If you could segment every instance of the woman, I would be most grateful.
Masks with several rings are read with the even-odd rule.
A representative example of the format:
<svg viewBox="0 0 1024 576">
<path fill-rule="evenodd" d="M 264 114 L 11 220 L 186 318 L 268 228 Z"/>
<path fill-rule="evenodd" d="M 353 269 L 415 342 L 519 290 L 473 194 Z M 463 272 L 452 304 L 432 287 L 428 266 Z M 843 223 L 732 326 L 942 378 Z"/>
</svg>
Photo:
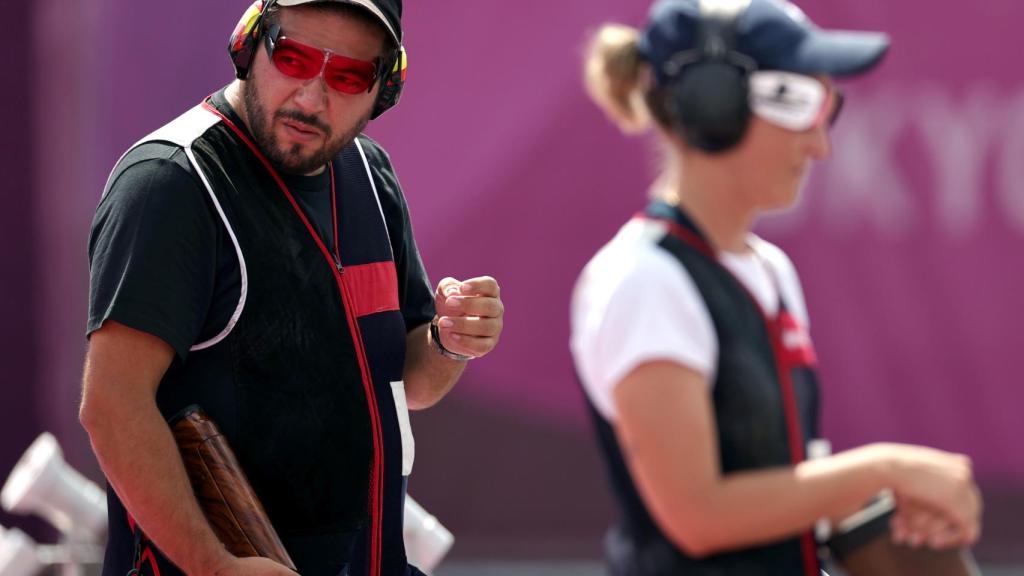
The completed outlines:
<svg viewBox="0 0 1024 576">
<path fill-rule="evenodd" d="M 817 386 L 806 309 L 796 271 L 783 251 L 750 233 L 761 212 L 792 206 L 811 162 L 830 155 L 829 129 L 843 101 L 832 79 L 861 73 L 874 66 L 888 49 L 888 39 L 882 34 L 825 31 L 814 26 L 795 6 L 778 0 L 702 3 L 692 0 L 662 0 L 654 5 L 644 31 L 608 24 L 597 33 L 586 58 L 586 82 L 591 96 L 624 131 L 636 131 L 653 122 L 666 154 L 663 171 L 652 189 L 652 203 L 592 259 L 577 282 L 572 309 L 572 348 L 577 370 L 591 405 L 622 518 L 605 541 L 613 575 L 818 575 L 820 570 L 811 529 L 817 520 L 844 518 L 884 489 L 892 490 L 899 506 L 892 523 L 894 539 L 910 544 L 946 547 L 972 544 L 978 536 L 981 504 L 968 457 L 911 445 L 875 444 L 813 460 L 805 459 L 805 446 L 817 434 Z"/>
</svg>

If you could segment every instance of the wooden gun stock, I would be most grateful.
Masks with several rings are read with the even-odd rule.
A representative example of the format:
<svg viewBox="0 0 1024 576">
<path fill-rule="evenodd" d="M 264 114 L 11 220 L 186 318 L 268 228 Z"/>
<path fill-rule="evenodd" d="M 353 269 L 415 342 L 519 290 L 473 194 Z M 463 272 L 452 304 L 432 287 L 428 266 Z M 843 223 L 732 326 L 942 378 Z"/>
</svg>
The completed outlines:
<svg viewBox="0 0 1024 576">
<path fill-rule="evenodd" d="M 171 419 L 170 425 L 198 501 L 209 523 L 228 551 L 239 557 L 261 556 L 271 559 L 291 569 L 297 570 L 241 468 L 231 448 L 212 420 L 197 406 L 191 406 Z"/>
<path fill-rule="evenodd" d="M 890 519 L 894 512 L 894 503 L 890 494 L 880 498 L 863 510 L 840 523 L 838 533 L 827 543 L 833 555 L 848 576 L 981 576 L 969 548 L 958 549 L 934 550 L 923 547 L 916 548 L 893 543 L 889 529 Z"/>
</svg>

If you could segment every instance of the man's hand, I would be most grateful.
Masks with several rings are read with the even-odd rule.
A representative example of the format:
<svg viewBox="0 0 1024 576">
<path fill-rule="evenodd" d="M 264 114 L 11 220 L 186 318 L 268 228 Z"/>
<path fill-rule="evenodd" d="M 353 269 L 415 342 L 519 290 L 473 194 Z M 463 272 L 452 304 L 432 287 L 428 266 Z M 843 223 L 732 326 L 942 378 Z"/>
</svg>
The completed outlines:
<svg viewBox="0 0 1024 576">
<path fill-rule="evenodd" d="M 448 352 L 472 358 L 483 356 L 494 348 L 502 331 L 504 308 L 500 298 L 498 284 L 493 278 L 485 276 L 461 281 L 449 277 L 442 280 L 435 289 L 435 300 L 437 331 L 437 342 L 431 342 L 429 322 L 408 331 L 404 377 L 408 408 L 415 410 L 427 408 L 435 404 L 449 392 L 461 375 L 467 363 L 461 359 L 440 353 L 435 347 L 439 342 Z"/>
<path fill-rule="evenodd" d="M 461 281 L 448 277 L 440 281 L 435 292 L 435 305 L 438 317 L 437 321 L 442 345 L 451 352 L 474 357 L 480 357 L 493 350 L 499 339 L 503 326 L 504 307 L 500 297 L 499 286 L 493 277 L 484 276 Z"/>
</svg>

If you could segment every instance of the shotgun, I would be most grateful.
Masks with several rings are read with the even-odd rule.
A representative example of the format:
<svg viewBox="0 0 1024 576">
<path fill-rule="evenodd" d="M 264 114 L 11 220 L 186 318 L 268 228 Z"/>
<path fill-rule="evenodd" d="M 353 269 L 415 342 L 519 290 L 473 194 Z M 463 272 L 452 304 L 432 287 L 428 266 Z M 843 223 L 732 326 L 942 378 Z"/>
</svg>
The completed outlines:
<svg viewBox="0 0 1024 576">
<path fill-rule="evenodd" d="M 885 493 L 857 513 L 839 523 L 837 533 L 826 543 L 832 555 L 849 576 L 914 576 L 918 575 L 939 576 L 981 576 L 969 547 L 940 550 L 933 550 L 926 547 L 912 547 L 893 543 L 889 529 L 890 520 L 895 511 L 895 502 L 891 494 Z"/>
<path fill-rule="evenodd" d="M 199 504 L 212 528 L 229 552 L 239 557 L 265 556 L 295 571 L 295 566 L 269 520 L 265 511 L 240 466 L 230 446 L 215 424 L 198 406 L 192 405 L 173 417 L 169 423 Z"/>
</svg>

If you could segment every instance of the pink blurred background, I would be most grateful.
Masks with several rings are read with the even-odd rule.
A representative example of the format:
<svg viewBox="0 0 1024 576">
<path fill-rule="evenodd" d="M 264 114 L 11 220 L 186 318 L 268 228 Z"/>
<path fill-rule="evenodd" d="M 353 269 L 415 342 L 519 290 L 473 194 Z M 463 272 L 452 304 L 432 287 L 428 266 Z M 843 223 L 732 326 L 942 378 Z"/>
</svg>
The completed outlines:
<svg viewBox="0 0 1024 576">
<path fill-rule="evenodd" d="M 650 139 L 621 137 L 580 89 L 580 57 L 586 36 L 605 20 L 641 25 L 648 6 L 609 0 L 412 2 L 405 7 L 406 45 L 410 54 L 409 80 L 401 104 L 367 129 L 390 152 L 410 205 L 420 247 L 432 279 L 490 274 L 499 279 L 507 309 L 505 332 L 497 352 L 472 364 L 456 391 L 437 408 L 414 416 L 419 452 L 409 491 L 457 535 L 453 558 L 596 558 L 612 509 L 568 353 L 568 304 L 573 281 L 586 260 L 643 202 L 656 162 Z M 989 505 L 979 556 L 992 561 L 1024 561 L 1024 533 L 1016 519 L 1024 510 L 1024 455 L 1018 423 L 1024 398 L 1018 362 L 1024 321 L 1024 97 L 1017 23 L 1024 19 L 1024 4 L 1011 0 L 963 3 L 804 0 L 800 5 L 822 26 L 884 30 L 894 38 L 889 58 L 871 76 L 844 85 L 849 100 L 834 134 L 834 157 L 817 167 L 796 211 L 764 220 L 759 233 L 786 249 L 802 274 L 824 379 L 824 430 L 837 449 L 877 440 L 918 442 L 971 454 Z M 110 167 L 125 148 L 230 80 L 226 38 L 245 7 L 244 1 L 37 0 L 5 7 L 3 118 L 3 210 L 0 214 L 0 306 L 5 323 L 0 346 L 5 375 L 0 402 L 0 475 L 42 429 L 56 433 L 72 463 L 98 481 L 101 477 L 76 418 L 88 280 L 86 241 L 92 214 Z M 40 529 L 30 522 L 0 514 L 0 524 Z"/>
</svg>

